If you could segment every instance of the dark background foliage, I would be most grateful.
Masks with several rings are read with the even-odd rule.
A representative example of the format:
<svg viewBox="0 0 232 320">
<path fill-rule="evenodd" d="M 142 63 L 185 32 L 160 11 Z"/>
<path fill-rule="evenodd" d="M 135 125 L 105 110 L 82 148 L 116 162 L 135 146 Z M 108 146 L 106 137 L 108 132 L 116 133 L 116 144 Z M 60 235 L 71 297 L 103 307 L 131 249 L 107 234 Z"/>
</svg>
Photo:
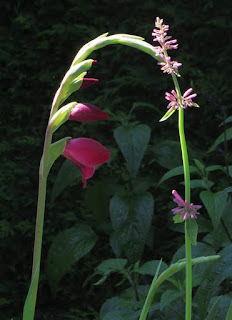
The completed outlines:
<svg viewBox="0 0 232 320">
<path fill-rule="evenodd" d="M 156 16 L 162 17 L 170 27 L 170 34 L 178 39 L 179 49 L 172 56 L 182 62 L 180 84 L 183 92 L 191 86 L 198 95 L 197 101 L 202 108 L 186 111 L 186 134 L 192 157 L 210 164 L 226 165 L 223 147 L 213 154 L 207 155 L 206 151 L 222 131 L 218 126 L 230 113 L 231 108 L 232 66 L 231 62 L 232 46 L 232 24 L 231 20 L 232 6 L 228 1 L 199 0 L 195 1 L 131 0 L 100 1 L 77 0 L 55 1 L 51 0 L 25 1 L 1 1 L 0 8 L 0 61 L 1 65 L 0 126 L 1 139 L 0 144 L 1 162 L 0 185 L 1 212 L 0 219 L 0 309 L 0 319 L 21 319 L 23 305 L 30 280 L 36 209 L 39 165 L 50 106 L 53 96 L 73 58 L 82 45 L 103 33 L 127 33 L 140 35 L 152 44 L 152 32 Z M 54 204 L 51 200 L 52 188 L 63 159 L 57 159 L 49 177 L 46 216 L 44 232 L 41 279 L 38 297 L 37 319 L 96 319 L 102 302 L 118 293 L 114 278 L 100 287 L 89 285 L 82 289 L 83 282 L 103 259 L 113 258 L 114 254 L 109 243 L 110 226 L 108 208 L 109 200 L 120 185 L 128 186 L 126 165 L 113 136 L 113 130 L 120 124 L 113 120 L 91 124 L 67 124 L 58 131 L 57 138 L 67 135 L 91 137 L 112 149 L 112 161 L 97 171 L 93 179 L 88 182 L 88 187 L 93 188 L 95 183 L 107 183 L 109 191 L 100 221 L 93 215 L 88 197 L 79 180 L 61 193 Z M 161 143 L 170 140 L 178 141 L 176 114 L 162 125 L 158 121 L 166 111 L 165 91 L 170 91 L 173 87 L 170 77 L 163 74 L 152 58 L 134 49 L 120 46 L 111 46 L 93 53 L 90 57 L 98 60 L 87 76 L 101 79 L 97 85 L 74 94 L 75 100 L 93 103 L 122 119 L 126 117 L 135 101 L 150 104 L 154 108 L 140 107 L 133 112 L 132 120 L 148 125 L 151 129 L 151 138 L 140 171 L 142 177 L 150 177 L 149 190 L 154 195 L 155 207 L 153 219 L 153 232 L 149 245 L 144 250 L 143 261 L 162 258 L 168 263 L 176 250 L 183 242 L 182 235 L 167 228 L 171 221 L 171 193 L 174 181 L 159 186 L 158 181 L 166 171 L 181 164 L 180 157 L 175 154 L 166 154 Z M 46 256 L 52 241 L 59 232 L 75 224 L 83 222 L 91 226 L 98 235 L 98 241 L 91 253 L 84 257 L 61 281 L 57 295 L 52 297 L 45 270 Z M 215 192 L 229 185 L 228 181 L 220 176 L 214 176 L 218 183 Z M 198 203 L 199 198 L 194 190 L 194 197 Z M 179 183 L 183 180 L 179 177 L 175 180 Z M 226 161 L 230 160 L 228 153 Z"/>
</svg>

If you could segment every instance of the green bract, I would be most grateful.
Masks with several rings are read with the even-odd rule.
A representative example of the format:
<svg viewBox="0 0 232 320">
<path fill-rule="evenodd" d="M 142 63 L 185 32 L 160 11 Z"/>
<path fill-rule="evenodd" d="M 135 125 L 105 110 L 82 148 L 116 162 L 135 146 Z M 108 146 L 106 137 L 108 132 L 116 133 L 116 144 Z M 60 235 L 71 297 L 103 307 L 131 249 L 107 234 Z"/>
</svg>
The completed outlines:
<svg viewBox="0 0 232 320">
<path fill-rule="evenodd" d="M 72 102 L 62 107 L 55 113 L 50 122 L 51 132 L 53 133 L 64 123 L 68 120 L 70 114 L 72 109 L 77 103 L 78 102 Z"/>
<path fill-rule="evenodd" d="M 89 69 L 90 69 L 94 60 L 90 59 L 84 61 L 71 66 L 70 68 L 65 75 L 63 79 L 59 88 L 56 93 L 53 104 L 54 104 L 57 109 L 73 92 L 74 92 L 80 88 L 84 77 Z"/>
</svg>

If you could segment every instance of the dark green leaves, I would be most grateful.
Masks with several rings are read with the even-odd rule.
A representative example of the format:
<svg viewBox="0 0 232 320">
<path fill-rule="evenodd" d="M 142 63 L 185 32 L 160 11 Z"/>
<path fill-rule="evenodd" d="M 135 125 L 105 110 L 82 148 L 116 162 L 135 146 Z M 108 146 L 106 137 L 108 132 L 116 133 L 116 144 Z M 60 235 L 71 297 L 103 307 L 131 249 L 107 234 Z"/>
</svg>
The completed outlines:
<svg viewBox="0 0 232 320">
<path fill-rule="evenodd" d="M 150 138 L 150 129 L 147 125 L 139 124 L 141 125 L 132 126 L 130 125 L 118 127 L 114 132 L 114 136 L 119 147 L 121 151 L 127 162 L 129 172 L 132 177 L 135 177 L 137 173 L 142 159 L 148 143 Z"/>
<path fill-rule="evenodd" d="M 114 233 L 112 234 L 110 239 L 113 250 L 117 256 L 125 255 L 130 262 L 135 262 L 140 259 L 150 229 L 152 218 L 154 206 L 154 202 L 152 197 L 150 193 L 144 192 L 139 195 L 125 194 L 116 194 L 112 199 L 110 203 L 110 214 L 113 230 L 114 228 Z"/>
<path fill-rule="evenodd" d="M 59 282 L 66 273 L 70 271 L 71 267 L 91 250 L 96 243 L 97 237 L 93 230 L 87 225 L 82 224 L 65 230 L 61 232 L 57 235 L 49 249 L 47 261 L 47 271 L 49 279 L 49 283 L 51 287 L 53 294 L 55 294 L 57 290 Z"/>
<path fill-rule="evenodd" d="M 206 208 L 211 219 L 212 223 L 215 229 L 217 227 L 219 223 L 227 204 L 227 198 L 228 196 L 226 192 L 222 192 L 214 193 L 207 191 L 203 191 L 200 193 L 200 197 Z"/>
</svg>

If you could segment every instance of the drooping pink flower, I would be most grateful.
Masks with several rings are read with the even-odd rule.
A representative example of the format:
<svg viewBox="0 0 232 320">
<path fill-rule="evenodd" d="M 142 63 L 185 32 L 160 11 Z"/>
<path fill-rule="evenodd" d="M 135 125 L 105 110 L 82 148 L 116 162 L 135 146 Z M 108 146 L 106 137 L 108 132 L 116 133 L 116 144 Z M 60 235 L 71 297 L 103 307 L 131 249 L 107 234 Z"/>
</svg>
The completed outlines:
<svg viewBox="0 0 232 320">
<path fill-rule="evenodd" d="M 72 120 L 82 122 L 92 122 L 100 120 L 108 119 L 109 117 L 109 115 L 105 112 L 93 105 L 89 103 L 77 103 L 72 109 L 68 120 Z"/>
<path fill-rule="evenodd" d="M 191 106 L 199 107 L 197 106 L 199 105 L 192 101 L 193 98 L 197 96 L 197 94 L 191 94 L 193 90 L 194 89 L 190 88 L 183 94 L 182 99 L 182 103 L 181 105 L 177 94 L 175 90 L 172 90 L 171 93 L 167 92 L 165 94 L 165 99 L 169 101 L 170 101 L 167 107 L 170 111 L 174 109 L 178 109 L 179 107 L 185 109 L 188 107 L 193 107 Z"/>
<path fill-rule="evenodd" d="M 82 88 L 80 89 L 88 87 L 98 82 L 100 80 L 93 78 L 83 78 L 83 80 L 80 88 Z"/>
<path fill-rule="evenodd" d="M 181 214 L 180 220 L 185 220 L 189 217 L 193 219 L 197 219 L 197 215 L 201 214 L 196 210 L 198 210 L 203 206 L 199 205 L 194 205 L 193 203 L 189 204 L 188 204 L 187 200 L 184 201 L 179 195 L 176 190 L 173 190 L 172 193 L 174 195 L 174 199 L 172 200 L 179 206 L 176 208 L 172 209 L 173 214 L 176 215 Z"/>
<path fill-rule="evenodd" d="M 77 138 L 68 140 L 65 148 L 62 155 L 68 159 L 78 167 L 81 172 L 82 176 L 83 188 L 86 188 L 87 184 L 86 180 L 92 177 L 95 171 L 95 167 L 105 163 L 110 159 L 110 151 L 98 142 L 95 140 L 89 138 L 85 138 L 81 137 L 82 138 Z"/>
<path fill-rule="evenodd" d="M 156 19 L 155 26 L 156 28 L 154 29 L 152 34 L 154 37 L 153 41 L 158 42 L 160 46 L 155 46 L 154 49 L 155 53 L 160 56 L 163 60 L 163 61 L 157 64 L 162 66 L 161 70 L 165 73 L 171 74 L 175 74 L 179 77 L 178 69 L 182 64 L 176 61 L 172 61 L 170 57 L 167 54 L 167 50 L 173 49 L 177 49 L 178 47 L 177 41 L 176 39 L 172 39 L 172 36 L 167 36 L 167 31 L 169 30 L 169 26 L 164 24 L 163 25 L 163 20 L 158 17 Z"/>
</svg>

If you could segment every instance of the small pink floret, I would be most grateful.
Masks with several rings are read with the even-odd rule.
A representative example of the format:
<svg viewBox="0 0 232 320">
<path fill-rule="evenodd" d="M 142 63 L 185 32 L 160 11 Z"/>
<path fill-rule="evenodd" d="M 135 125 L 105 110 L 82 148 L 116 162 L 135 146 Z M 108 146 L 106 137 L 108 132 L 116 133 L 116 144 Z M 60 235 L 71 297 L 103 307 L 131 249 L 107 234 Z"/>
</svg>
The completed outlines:
<svg viewBox="0 0 232 320">
<path fill-rule="evenodd" d="M 196 210 L 198 210 L 203 206 L 199 205 L 194 205 L 193 203 L 189 204 L 188 204 L 187 200 L 184 201 L 179 195 L 176 190 L 173 190 L 172 193 L 174 195 L 174 199 L 172 200 L 179 206 L 173 209 L 172 210 L 173 214 L 176 215 L 180 214 L 180 220 L 185 220 L 189 217 L 193 219 L 197 219 L 197 215 L 201 214 Z"/>
</svg>

